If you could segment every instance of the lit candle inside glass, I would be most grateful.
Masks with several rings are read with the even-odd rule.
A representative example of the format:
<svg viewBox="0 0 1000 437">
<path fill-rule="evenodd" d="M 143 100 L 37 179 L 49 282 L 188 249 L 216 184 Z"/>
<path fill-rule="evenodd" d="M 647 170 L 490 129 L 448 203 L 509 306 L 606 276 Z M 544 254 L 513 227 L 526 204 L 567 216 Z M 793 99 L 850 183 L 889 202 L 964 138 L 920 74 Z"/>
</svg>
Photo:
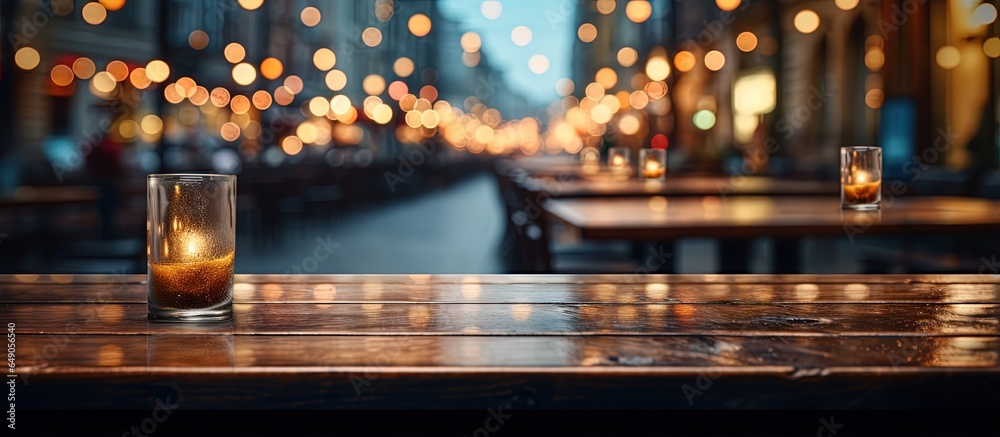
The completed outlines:
<svg viewBox="0 0 1000 437">
<path fill-rule="evenodd" d="M 150 319 L 176 321 L 219 321 L 231 319 L 235 245 L 234 225 L 235 177 L 219 175 L 154 175 L 149 177 L 149 225 L 148 298 Z"/>
<path fill-rule="evenodd" d="M 641 162 L 640 173 L 643 179 L 652 180 L 663 180 L 666 172 L 666 151 L 663 149 L 653 149 L 640 149 L 640 164 Z"/>
<path fill-rule="evenodd" d="M 844 185 L 844 197 L 846 202 L 854 204 L 864 204 L 873 203 L 878 199 L 881 186 L 881 180 L 872 181 L 871 174 L 863 170 L 858 170 L 854 172 L 853 183 Z"/>
<path fill-rule="evenodd" d="M 881 156 L 881 148 L 872 146 L 853 146 L 841 148 L 841 194 L 842 208 L 858 210 L 876 210 L 880 208 L 881 194 L 881 173 L 882 169 Z"/>
<path fill-rule="evenodd" d="M 648 160 L 643 171 L 643 176 L 647 178 L 657 178 L 663 175 L 664 170 L 658 161 Z"/>
<path fill-rule="evenodd" d="M 626 174 L 631 173 L 630 162 L 630 150 L 622 147 L 609 147 L 608 164 L 612 172 L 620 174 Z"/>
</svg>

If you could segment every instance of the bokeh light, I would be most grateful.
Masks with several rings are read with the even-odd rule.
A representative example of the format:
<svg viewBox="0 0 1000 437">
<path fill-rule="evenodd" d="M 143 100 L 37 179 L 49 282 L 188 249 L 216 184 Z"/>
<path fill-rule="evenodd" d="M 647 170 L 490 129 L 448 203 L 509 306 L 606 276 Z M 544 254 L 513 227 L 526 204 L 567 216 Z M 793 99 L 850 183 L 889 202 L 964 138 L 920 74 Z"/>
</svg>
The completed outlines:
<svg viewBox="0 0 1000 437">
<path fill-rule="evenodd" d="M 835 5 L 840 9 L 845 11 L 854 9 L 859 3 L 859 0 L 835 0 Z"/>
<path fill-rule="evenodd" d="M 647 62 L 645 70 L 646 75 L 652 80 L 657 81 L 665 80 L 670 75 L 670 67 L 667 59 L 663 56 L 656 55 L 658 56 L 652 56 Z"/>
<path fill-rule="evenodd" d="M 230 94 L 228 90 L 222 87 L 218 87 L 213 89 L 210 93 L 210 100 L 213 105 L 217 107 L 224 107 L 228 105 L 230 101 Z"/>
<path fill-rule="evenodd" d="M 621 66 L 626 67 L 630 67 L 636 63 L 638 59 L 638 52 L 634 48 L 628 47 L 624 47 L 618 51 L 617 56 L 617 60 Z"/>
<path fill-rule="evenodd" d="M 478 33 L 470 31 L 463 34 L 460 39 L 460 44 L 463 50 L 470 53 L 479 51 L 482 45 L 482 40 Z"/>
<path fill-rule="evenodd" d="M 265 59 L 261 62 L 260 69 L 261 74 L 265 79 L 272 80 L 276 79 L 282 75 L 284 68 L 282 62 L 276 58 L 270 57 Z"/>
<path fill-rule="evenodd" d="M 991 24 L 997 20 L 997 10 L 995 6 L 989 3 L 983 3 L 975 8 L 970 19 L 974 25 L 983 26 Z"/>
<path fill-rule="evenodd" d="M 723 11 L 733 11 L 741 5 L 742 1 L 740 0 L 716 0 L 716 4 L 719 9 Z"/>
<path fill-rule="evenodd" d="M 618 78 L 617 74 L 612 68 L 606 67 L 599 70 L 595 75 L 595 81 L 599 84 L 605 89 L 611 89 L 617 84 Z"/>
<path fill-rule="evenodd" d="M 224 49 L 224 56 L 228 62 L 235 64 L 241 62 L 245 58 L 246 52 L 244 47 L 238 43 L 234 42 L 227 45 Z"/>
<path fill-rule="evenodd" d="M 238 0 L 239 5 L 246 10 L 255 10 L 259 8 L 263 4 L 263 0 Z"/>
<path fill-rule="evenodd" d="M 393 70 L 396 75 L 400 77 L 409 77 L 414 72 L 415 66 L 413 62 L 410 58 L 404 57 L 399 57 L 393 64 Z"/>
<path fill-rule="evenodd" d="M 816 12 L 808 9 L 797 12 L 794 18 L 794 27 L 800 32 L 804 34 L 809 34 L 814 32 L 820 27 L 820 17 Z"/>
<path fill-rule="evenodd" d="M 309 27 L 313 27 L 319 24 L 321 19 L 321 15 L 320 11 L 316 8 L 310 6 L 303 9 L 300 14 L 300 18 L 303 24 Z"/>
<path fill-rule="evenodd" d="M 529 60 L 528 65 L 531 72 L 541 75 L 547 72 L 550 66 L 549 60 L 546 56 L 538 54 L 540 55 L 533 55 Z"/>
<path fill-rule="evenodd" d="M 595 6 L 598 12 L 603 15 L 609 15 L 615 10 L 616 6 L 616 0 L 597 0 Z"/>
<path fill-rule="evenodd" d="M 595 40 L 597 36 L 597 29 L 593 24 L 589 23 L 583 23 L 578 29 L 577 35 L 582 42 L 589 43 Z"/>
<path fill-rule="evenodd" d="M 936 53 L 936 61 L 939 66 L 947 70 L 955 69 L 961 62 L 961 54 L 958 48 L 951 46 L 942 46 Z"/>
<path fill-rule="evenodd" d="M 493 20 L 497 19 L 502 15 L 503 11 L 503 6 L 501 2 L 496 0 L 486 0 L 481 3 L 480 7 L 480 11 L 483 16 L 488 19 Z"/>
<path fill-rule="evenodd" d="M 118 82 L 124 81 L 128 78 L 129 72 L 128 66 L 123 62 L 118 60 L 114 60 L 109 62 L 105 70 Z"/>
<path fill-rule="evenodd" d="M 429 17 L 423 14 L 418 13 L 410 17 L 407 24 L 409 30 L 414 36 L 421 37 L 426 36 L 431 31 L 432 23 Z"/>
<path fill-rule="evenodd" d="M 336 64 L 336 55 L 330 48 L 320 48 L 313 53 L 313 63 L 316 68 L 322 71 L 327 71 L 333 68 Z"/>
<path fill-rule="evenodd" d="M 347 82 L 347 77 L 345 73 L 341 70 L 333 69 L 328 72 L 325 77 L 325 83 L 328 88 L 333 91 L 340 91 L 346 86 Z"/>
<path fill-rule="evenodd" d="M 379 45 L 382 41 L 383 37 L 382 32 L 378 28 L 372 27 L 367 27 L 362 33 L 362 40 L 365 45 L 369 47 L 375 47 Z"/>
<path fill-rule="evenodd" d="M 707 68 L 712 71 L 717 71 L 721 70 L 724 66 L 726 62 L 725 57 L 723 53 L 717 50 L 714 50 L 707 53 L 704 60 Z"/>
<path fill-rule="evenodd" d="M 151 82 L 159 83 L 167 80 L 170 76 L 170 68 L 166 62 L 156 59 L 149 62 L 146 66 L 146 76 Z"/>
<path fill-rule="evenodd" d="M 648 0 L 630 0 L 625 7 L 626 17 L 633 22 L 638 23 L 642 23 L 648 20 L 652 13 L 652 7 Z"/>
<path fill-rule="evenodd" d="M 84 80 L 89 79 L 96 73 L 96 67 L 93 61 L 86 57 L 80 57 L 75 60 L 72 66 L 73 71 L 77 77 Z"/>
<path fill-rule="evenodd" d="M 564 97 L 572 94 L 574 90 L 575 86 L 572 79 L 566 78 L 560 78 L 556 83 L 556 90 L 559 95 Z"/>
<path fill-rule="evenodd" d="M 271 105 L 273 100 L 271 96 L 267 91 L 263 90 L 257 90 L 252 96 L 252 102 L 254 107 L 262 111 L 268 109 Z"/>
<path fill-rule="evenodd" d="M 71 84 L 75 77 L 75 75 L 70 67 L 62 64 L 58 64 L 51 69 L 50 76 L 53 83 L 59 86 L 67 86 Z M 112 84 L 110 89 L 98 89 L 104 92 L 110 92 L 114 87 L 114 80 L 112 76 Z"/>
<path fill-rule="evenodd" d="M 202 50 L 206 48 L 210 42 L 208 34 L 202 30 L 194 30 L 189 34 L 188 38 L 188 42 L 190 47 L 196 50 Z"/>
<path fill-rule="evenodd" d="M 381 75 L 376 74 L 372 74 L 365 77 L 362 83 L 362 87 L 365 92 L 370 95 L 379 95 L 384 91 L 386 87 L 386 83 L 384 79 Z"/>
<path fill-rule="evenodd" d="M 243 62 L 234 66 L 232 70 L 232 78 L 237 84 L 245 86 L 249 85 L 255 81 L 257 73 L 253 65 Z"/>
<path fill-rule="evenodd" d="M 31 47 L 22 47 L 15 52 L 15 64 L 20 68 L 26 70 L 31 70 L 37 67 L 40 62 L 40 56 L 37 50 Z"/>
<path fill-rule="evenodd" d="M 286 137 L 282 140 L 281 145 L 282 150 L 288 155 L 292 156 L 296 155 L 302 151 L 303 145 L 302 141 L 295 135 Z"/>
<path fill-rule="evenodd" d="M 696 112 L 693 117 L 693 123 L 698 129 L 703 130 L 710 130 L 715 126 L 716 122 L 716 117 L 714 113 L 709 110 L 704 109 Z"/>
<path fill-rule="evenodd" d="M 996 37 L 992 37 L 983 42 L 983 50 L 986 55 L 991 58 L 996 58 L 1000 57 L 1000 38 Z"/>
<path fill-rule="evenodd" d="M 741 51 L 746 52 L 752 52 L 756 48 L 758 44 L 758 40 L 755 34 L 751 32 L 743 32 L 738 35 L 736 40 L 737 46 Z"/>
<path fill-rule="evenodd" d="M 678 71 L 687 72 L 691 70 L 696 66 L 697 60 L 693 53 L 688 51 L 680 51 L 675 55 L 674 60 L 674 65 Z"/>
<path fill-rule="evenodd" d="M 107 9 L 101 4 L 97 2 L 90 2 L 83 6 L 81 10 L 81 15 L 85 22 L 92 25 L 97 25 L 103 23 L 107 17 Z"/>
<path fill-rule="evenodd" d="M 526 46 L 532 41 L 533 35 L 531 29 L 526 26 L 516 26 L 511 32 L 511 39 L 514 44 L 518 46 Z"/>
</svg>

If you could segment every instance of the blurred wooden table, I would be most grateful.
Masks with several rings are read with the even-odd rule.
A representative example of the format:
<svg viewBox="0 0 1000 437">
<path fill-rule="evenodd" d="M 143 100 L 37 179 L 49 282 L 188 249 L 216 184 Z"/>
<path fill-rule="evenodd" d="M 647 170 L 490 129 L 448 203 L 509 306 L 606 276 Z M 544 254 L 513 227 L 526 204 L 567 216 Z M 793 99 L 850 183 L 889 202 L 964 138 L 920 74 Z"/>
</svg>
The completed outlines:
<svg viewBox="0 0 1000 437">
<path fill-rule="evenodd" d="M 660 196 L 674 197 L 691 196 L 822 196 L 839 197 L 839 184 L 820 181 L 781 180 L 768 177 L 743 177 L 739 178 L 700 176 L 669 177 L 666 181 L 644 181 L 636 179 L 629 179 L 624 181 L 580 179 L 532 178 L 528 180 L 526 188 L 544 192 L 553 198 L 593 198 L 637 197 Z"/>
<path fill-rule="evenodd" d="M 150 409 L 157 399 L 179 398 L 186 410 L 275 409 L 483 409 L 505 404 L 510 409 L 749 409 L 998 408 L 995 389 L 1000 381 L 1000 276 L 730 276 L 708 275 L 644 276 L 522 276 L 236 275 L 233 323 L 201 326 L 146 323 L 145 276 L 0 275 L 0 303 L 4 323 L 16 324 L 17 373 L 29 381 L 18 393 L 20 409 Z"/>
<path fill-rule="evenodd" d="M 582 238 L 652 240 L 688 237 L 750 238 L 762 236 L 791 237 L 834 235 L 853 236 L 864 234 L 913 234 L 975 232 L 996 233 L 1000 228 L 1000 202 L 973 198 L 937 197 L 899 197 L 883 204 L 882 211 L 862 212 L 841 209 L 839 197 L 719 197 L 666 199 L 661 197 L 598 199 L 555 199 L 547 202 L 545 208 L 552 217 L 579 230 Z"/>
</svg>

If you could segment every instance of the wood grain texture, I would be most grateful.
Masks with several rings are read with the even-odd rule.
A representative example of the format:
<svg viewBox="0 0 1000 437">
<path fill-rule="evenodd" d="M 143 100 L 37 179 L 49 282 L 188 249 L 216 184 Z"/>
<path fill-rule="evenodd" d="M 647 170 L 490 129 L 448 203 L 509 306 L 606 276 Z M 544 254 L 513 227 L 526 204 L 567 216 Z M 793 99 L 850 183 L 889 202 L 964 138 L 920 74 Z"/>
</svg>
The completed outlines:
<svg viewBox="0 0 1000 437">
<path fill-rule="evenodd" d="M 78 372 L 116 372 L 122 369 L 200 367 L 217 369 L 287 367 L 300 368 L 351 367 L 428 367 L 685 367 L 714 366 L 737 372 L 744 367 L 786 366 L 799 369 L 845 367 L 965 368 L 992 368 L 1000 362 L 1000 337 L 923 336 L 919 337 L 878 336 L 872 337 L 771 336 L 763 337 L 701 336 L 572 336 L 312 336 L 151 334 L 146 337 L 108 334 L 61 338 L 48 335 L 25 335 L 18 337 L 19 347 L 29 352 L 18 360 L 22 370 L 44 373 L 60 372 L 70 368 Z"/>
<path fill-rule="evenodd" d="M 561 283 L 539 284 L 516 283 L 510 284 L 478 283 L 454 284 L 371 282 L 364 284 L 329 281 L 301 282 L 237 282 L 234 287 L 234 303 L 286 304 L 293 303 L 606 303 L 709 303 L 714 302 L 735 303 L 917 303 L 940 304 L 944 300 L 954 303 L 1000 303 L 1000 285 L 976 283 L 914 283 L 908 284 L 868 283 L 862 279 L 848 283 L 717 283 L 705 284 L 669 281 L 649 281 L 640 274 L 625 281 L 597 281 L 585 284 L 569 284 Z M 97 303 L 144 304 L 147 299 L 147 285 L 139 283 L 119 284 L 46 284 L 30 283 L 0 285 L 0 303 Z"/>
<path fill-rule="evenodd" d="M 910 304 L 875 305 L 855 304 L 673 304 L 668 303 L 610 304 L 414 304 L 380 303 L 354 304 L 335 303 L 331 304 L 290 304 L 280 305 L 234 304 L 235 319 L 231 328 L 208 324 L 202 333 L 215 335 L 228 329 L 237 334 L 268 335 L 387 335 L 426 334 L 469 335 L 765 335 L 993 335 L 1000 325 L 1000 304 L 950 304 L 944 305 Z M 192 328 L 178 324 L 146 323 L 146 304 L 3 304 L 6 319 L 17 324 L 19 332 L 27 334 L 111 334 L 184 333 Z"/>
<path fill-rule="evenodd" d="M 881 234 L 922 234 L 968 232 L 979 232 L 995 236 L 1000 223 L 1000 202 L 974 198 L 928 197 L 897 198 L 883 203 L 881 211 L 871 212 L 843 211 L 838 197 L 774 197 L 732 197 L 676 198 L 552 199 L 544 206 L 550 216 L 579 230 L 582 238 L 603 239 L 664 240 L 687 237 L 734 237 L 831 235 L 850 236 Z"/>
<path fill-rule="evenodd" d="M 501 402 L 529 402 L 533 408 L 755 409 L 766 408 L 1000 408 L 994 389 L 1000 386 L 1000 277 L 963 275 L 877 276 L 758 275 L 594 276 L 520 276 L 238 275 L 234 322 L 225 324 L 189 325 L 146 322 L 144 275 L 62 277 L 0 276 L 0 309 L 5 321 L 17 323 L 18 371 L 26 383 L 21 406 L 31 409 L 148 408 L 159 398 L 176 396 L 186 409 L 295 408 L 309 409 L 450 408 L 486 408 Z M 694 398 L 684 387 L 700 388 Z"/>
</svg>

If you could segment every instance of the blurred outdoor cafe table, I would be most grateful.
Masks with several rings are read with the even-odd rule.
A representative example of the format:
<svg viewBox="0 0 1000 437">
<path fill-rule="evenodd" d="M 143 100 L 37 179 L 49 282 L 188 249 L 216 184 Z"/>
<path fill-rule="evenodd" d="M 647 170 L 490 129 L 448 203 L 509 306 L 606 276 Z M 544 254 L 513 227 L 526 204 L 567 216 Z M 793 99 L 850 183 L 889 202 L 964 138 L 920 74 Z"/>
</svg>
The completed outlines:
<svg viewBox="0 0 1000 437">
<path fill-rule="evenodd" d="M 657 196 L 611 198 L 551 199 L 544 204 L 549 216 L 575 229 L 583 239 L 621 239 L 643 241 L 671 240 L 689 237 L 710 237 L 724 239 L 749 239 L 759 237 L 780 237 L 793 244 L 782 244 L 783 268 L 798 272 L 798 238 L 814 236 L 841 236 L 854 239 L 870 235 L 948 235 L 979 232 L 995 236 L 1000 228 L 1000 202 L 985 199 L 950 197 L 896 197 L 885 199 L 881 210 L 869 212 L 842 210 L 838 196 L 726 197 L 690 197 L 669 199 Z M 722 255 L 723 261 L 746 263 L 746 254 Z"/>
<path fill-rule="evenodd" d="M 746 195 L 769 196 L 839 196 L 837 183 L 812 180 L 785 180 L 761 176 L 730 177 L 726 176 L 689 176 L 669 177 L 664 181 L 645 181 L 636 179 L 616 180 L 529 178 L 524 181 L 525 187 L 531 191 L 544 192 L 551 198 L 638 197 L 658 195 L 675 197 L 688 196 L 739 196 Z"/>
<path fill-rule="evenodd" d="M 145 275 L 0 275 L 0 304 L 5 322 L 17 325 L 17 372 L 31 383 L 18 391 L 19 411 L 120 409 L 149 411 L 162 397 L 179 397 L 184 410 L 285 409 L 351 410 L 406 409 L 483 410 L 501 405 L 509 411 L 573 409 L 712 410 L 958 408 L 1000 408 L 995 388 L 1000 381 L 1000 275 L 479 275 L 236 275 L 233 323 L 194 325 L 147 322 Z"/>
</svg>

